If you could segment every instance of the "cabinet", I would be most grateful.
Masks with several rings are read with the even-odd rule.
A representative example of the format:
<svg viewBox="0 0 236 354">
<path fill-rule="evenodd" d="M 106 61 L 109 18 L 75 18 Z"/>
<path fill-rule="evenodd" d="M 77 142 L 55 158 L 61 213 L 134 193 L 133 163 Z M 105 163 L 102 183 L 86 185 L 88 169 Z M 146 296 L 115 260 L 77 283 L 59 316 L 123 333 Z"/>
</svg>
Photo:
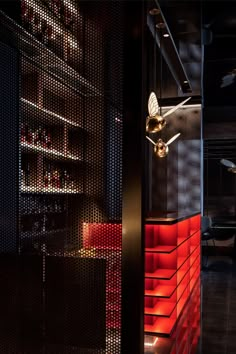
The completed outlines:
<svg viewBox="0 0 236 354">
<path fill-rule="evenodd" d="M 22 27 L 4 17 L 5 25 L 17 34 L 17 39 L 21 57 L 20 123 L 19 130 L 20 149 L 19 153 L 20 159 L 20 239 L 19 246 L 20 252 L 42 252 L 42 246 L 44 251 L 49 252 L 79 249 L 79 228 L 74 228 L 78 223 L 78 212 L 80 197 L 83 193 L 84 167 L 84 99 L 88 93 L 96 94 L 96 90 L 78 71 L 82 71 L 83 43 L 80 30 L 83 22 L 77 7 L 70 1 L 46 1 L 22 0 L 21 5 L 21 11 Z"/>
<path fill-rule="evenodd" d="M 200 273 L 200 215 L 195 215 L 184 219 L 179 218 L 175 219 L 171 217 L 161 218 L 151 218 L 146 220 L 145 231 L 145 331 L 147 334 L 158 335 L 169 337 L 173 334 L 180 319 L 185 307 L 189 300 L 199 279 Z"/>
<path fill-rule="evenodd" d="M 19 204 L 17 211 L 17 252 L 16 261 L 29 259 L 25 268 L 18 268 L 16 278 L 24 272 L 27 284 L 28 303 L 34 302 L 34 298 L 42 299 L 41 306 L 36 314 L 35 307 L 27 308 L 24 320 L 28 328 L 31 328 L 33 319 L 40 317 L 36 338 L 45 349 L 49 342 L 48 352 L 69 351 L 85 348 L 104 349 L 106 346 L 118 354 L 120 345 L 121 311 L 121 237 L 120 210 L 121 190 L 116 190 L 116 183 L 120 186 L 121 155 L 121 108 L 116 104 L 111 104 L 104 92 L 110 85 L 108 72 L 112 71 L 113 66 L 117 66 L 117 53 L 112 55 L 112 63 L 104 59 L 104 52 L 109 58 L 110 44 L 116 46 L 115 34 L 111 31 L 113 38 L 106 37 L 107 29 L 112 21 L 108 15 L 108 25 L 104 26 L 95 9 L 118 16 L 120 12 L 107 5 L 101 6 L 96 4 L 92 7 L 83 2 L 80 7 L 73 1 L 21 0 L 22 24 L 15 21 L 0 11 L 1 28 L 0 36 L 5 37 L 7 42 L 15 47 L 20 55 L 20 79 L 19 116 L 13 118 L 19 123 L 16 141 L 19 173 L 17 196 Z M 21 308 L 24 300 L 19 298 L 16 306 Z M 29 265 L 36 258 L 37 269 Z M 16 319 L 11 316 L 11 323 L 17 323 Z M 118 160 L 115 170 L 111 164 Z M 108 70 L 105 74 L 104 66 L 109 64 Z M 37 278 L 37 288 L 32 280 Z M 117 182 L 113 185 L 113 173 Z M 110 194 L 114 199 L 108 201 Z M 26 270 L 28 265 L 32 272 Z M 17 318 L 17 310 L 13 313 Z M 111 219 L 118 221 L 112 223 Z"/>
</svg>

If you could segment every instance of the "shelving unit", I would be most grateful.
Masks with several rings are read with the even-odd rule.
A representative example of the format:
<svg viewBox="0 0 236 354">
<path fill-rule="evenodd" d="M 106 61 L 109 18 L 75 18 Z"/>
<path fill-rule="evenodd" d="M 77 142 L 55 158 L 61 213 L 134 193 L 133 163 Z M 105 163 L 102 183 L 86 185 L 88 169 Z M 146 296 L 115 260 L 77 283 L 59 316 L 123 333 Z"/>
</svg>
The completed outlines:
<svg viewBox="0 0 236 354">
<path fill-rule="evenodd" d="M 171 336 L 175 328 L 187 302 L 199 278 L 200 270 L 200 215 L 194 215 L 183 220 L 173 219 L 168 220 L 152 219 L 146 220 L 145 233 L 145 333 L 152 335 Z"/>
<path fill-rule="evenodd" d="M 20 135 L 20 163 L 21 167 L 20 184 L 20 228 L 21 232 L 19 246 L 22 254 L 26 248 L 29 253 L 29 242 L 31 237 L 33 252 L 38 247 L 38 243 L 43 244 L 46 250 L 54 237 L 54 245 L 53 252 L 58 252 L 63 254 L 68 247 L 76 250 L 79 246 L 79 228 L 76 237 L 74 228 L 78 221 L 78 214 L 79 196 L 83 195 L 84 163 L 84 139 L 86 133 L 84 127 L 84 96 L 98 94 L 98 90 L 85 79 L 80 73 L 83 56 L 83 42 L 80 31 L 83 20 L 78 10 L 73 3 L 69 1 L 60 3 L 63 8 L 57 14 L 58 4 L 54 6 L 55 2 L 45 1 L 23 0 L 21 3 L 22 27 L 4 14 L 0 13 L 1 20 L 11 37 L 11 41 L 19 48 L 21 55 L 21 89 L 20 108 L 21 112 Z M 63 204 L 63 211 L 58 210 Z M 23 212 L 24 205 L 28 205 Z"/>
</svg>

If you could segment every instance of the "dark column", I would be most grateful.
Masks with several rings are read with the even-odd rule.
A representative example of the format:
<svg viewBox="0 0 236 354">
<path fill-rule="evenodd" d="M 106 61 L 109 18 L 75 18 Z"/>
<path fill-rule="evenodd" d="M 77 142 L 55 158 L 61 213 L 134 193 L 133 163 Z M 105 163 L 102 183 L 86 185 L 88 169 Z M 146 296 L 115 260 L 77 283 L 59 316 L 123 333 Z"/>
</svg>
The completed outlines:
<svg viewBox="0 0 236 354">
<path fill-rule="evenodd" d="M 1 42 L 0 43 L 0 124 L 0 205 L 0 253 L 13 253 L 17 252 L 17 238 L 18 224 L 17 220 L 18 210 L 18 202 L 19 184 L 18 180 L 19 162 L 18 137 L 19 101 L 19 75 L 18 54 L 16 50 Z"/>
<path fill-rule="evenodd" d="M 125 4 L 125 43 L 124 50 L 125 56 L 124 61 L 124 113 L 123 136 L 123 218 L 122 269 L 122 343 L 121 350 L 122 354 L 136 354 L 143 353 L 144 341 L 143 315 L 144 311 L 143 303 L 144 295 L 144 261 L 143 232 L 143 209 L 142 211 L 143 200 L 142 196 L 144 184 L 143 177 L 144 173 L 144 164 L 143 151 L 145 135 L 145 108 L 143 103 L 147 101 L 144 92 L 145 83 L 143 73 L 145 67 L 144 34 L 144 24 L 146 20 L 146 13 L 143 1 L 127 1 Z"/>
</svg>

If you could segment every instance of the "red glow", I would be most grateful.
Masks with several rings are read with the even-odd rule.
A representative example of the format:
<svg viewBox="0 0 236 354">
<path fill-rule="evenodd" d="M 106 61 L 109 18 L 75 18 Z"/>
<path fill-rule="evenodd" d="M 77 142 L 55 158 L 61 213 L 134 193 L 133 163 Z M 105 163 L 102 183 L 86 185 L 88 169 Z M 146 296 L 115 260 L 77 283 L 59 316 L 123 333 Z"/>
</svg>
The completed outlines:
<svg viewBox="0 0 236 354">
<path fill-rule="evenodd" d="M 83 248 L 93 250 L 96 258 L 102 258 L 107 260 L 106 276 L 106 328 L 121 328 L 121 262 L 122 240 L 122 224 L 104 223 L 83 223 Z"/>
<path fill-rule="evenodd" d="M 199 280 L 200 274 L 200 214 L 172 225 L 161 225 L 147 224 L 145 228 L 145 307 L 144 311 L 145 317 L 145 332 L 149 334 L 158 334 L 170 336 L 177 325 L 186 306 L 191 303 L 190 296 Z M 187 353 L 189 348 L 187 325 L 183 329 L 183 335 L 175 350 L 182 354 Z M 199 299 L 200 293 L 194 295 Z M 195 322 L 199 324 L 198 320 L 192 323 L 194 327 Z M 197 308 L 197 314 L 199 317 L 199 308 Z"/>
<path fill-rule="evenodd" d="M 121 249 L 122 245 L 122 224 L 102 223 L 83 223 L 83 248 L 89 248 L 112 249 Z"/>
</svg>

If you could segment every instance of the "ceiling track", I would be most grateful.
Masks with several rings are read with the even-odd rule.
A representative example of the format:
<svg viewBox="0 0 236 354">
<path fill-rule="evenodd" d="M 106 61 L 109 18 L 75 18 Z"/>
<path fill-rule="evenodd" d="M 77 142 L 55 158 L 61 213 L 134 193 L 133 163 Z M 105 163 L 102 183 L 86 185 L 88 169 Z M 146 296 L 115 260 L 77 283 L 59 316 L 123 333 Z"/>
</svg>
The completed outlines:
<svg viewBox="0 0 236 354">
<path fill-rule="evenodd" d="M 167 23 L 157 0 L 155 1 L 156 7 L 155 9 L 151 9 L 147 15 L 147 24 L 161 51 L 161 54 L 164 58 L 178 86 L 184 94 L 191 94 L 192 90 L 190 80 L 187 75 L 172 36 Z M 166 38 L 163 36 L 164 32 L 167 36 Z"/>
</svg>

